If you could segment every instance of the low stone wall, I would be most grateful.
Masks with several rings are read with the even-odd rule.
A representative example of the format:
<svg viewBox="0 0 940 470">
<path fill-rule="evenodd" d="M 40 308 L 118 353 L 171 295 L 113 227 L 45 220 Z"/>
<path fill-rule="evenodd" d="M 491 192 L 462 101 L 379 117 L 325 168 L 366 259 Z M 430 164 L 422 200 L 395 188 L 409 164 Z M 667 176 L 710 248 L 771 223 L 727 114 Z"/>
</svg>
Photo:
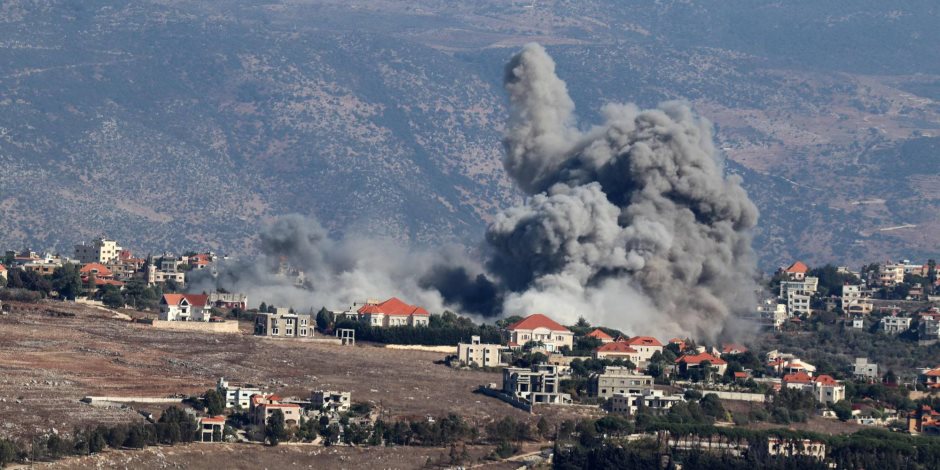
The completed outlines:
<svg viewBox="0 0 940 470">
<path fill-rule="evenodd" d="M 457 354 L 457 346 L 434 346 L 412 345 L 388 344 L 384 348 L 392 349 L 407 350 L 411 350 L 449 354 Z"/>
<path fill-rule="evenodd" d="M 480 386 L 478 389 L 479 392 L 485 395 L 499 399 L 511 405 L 512 406 L 532 414 L 532 405 L 524 401 L 515 398 L 504 393 L 500 390 L 491 388 L 484 386 Z"/>
<path fill-rule="evenodd" d="M 726 400 L 742 401 L 764 403 L 768 398 L 763 394 L 739 392 L 719 391 L 701 390 L 702 395 L 715 394 L 719 399 Z"/>
<path fill-rule="evenodd" d="M 181 403 L 183 399 L 181 398 L 168 398 L 146 397 L 109 396 L 88 396 L 80 400 L 86 403 L 93 404 L 124 403 L 157 404 L 166 404 Z"/>
<path fill-rule="evenodd" d="M 217 322 L 181 321 L 173 321 L 153 320 L 152 327 L 166 330 L 189 331 L 236 334 L 240 333 L 238 326 L 238 322 L 233 321 Z"/>
<path fill-rule="evenodd" d="M 327 336 L 319 336 L 311 338 L 287 337 L 277 337 L 256 335 L 255 338 L 261 338 L 265 340 L 276 341 L 292 342 L 315 343 L 323 344 L 342 345 L 342 341 L 338 338 Z"/>
</svg>

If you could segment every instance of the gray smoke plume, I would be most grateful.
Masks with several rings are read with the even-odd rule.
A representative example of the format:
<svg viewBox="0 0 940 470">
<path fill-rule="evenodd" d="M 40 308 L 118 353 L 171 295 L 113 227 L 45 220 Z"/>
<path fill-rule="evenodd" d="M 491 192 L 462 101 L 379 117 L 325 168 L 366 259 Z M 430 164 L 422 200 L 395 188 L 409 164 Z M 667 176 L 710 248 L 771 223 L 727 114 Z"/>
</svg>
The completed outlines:
<svg viewBox="0 0 940 470">
<path fill-rule="evenodd" d="M 511 116 L 505 140 L 505 169 L 529 196 L 524 205 L 501 212 L 487 231 L 487 242 L 495 249 L 487 267 L 510 288 L 502 306 L 505 314 L 525 314 L 540 311 L 570 322 L 579 316 L 628 331 L 658 334 L 688 334 L 713 340 L 734 310 L 750 311 L 754 304 L 756 269 L 751 248 L 751 230 L 759 214 L 735 176 L 724 177 L 722 164 L 712 142 L 711 125 L 681 103 L 669 102 L 651 110 L 640 110 L 635 105 L 609 104 L 602 108 L 603 123 L 585 130 L 578 129 L 571 100 L 564 82 L 555 73 L 555 63 L 541 46 L 530 43 L 507 64 L 504 82 L 510 98 Z"/>
<path fill-rule="evenodd" d="M 351 237 L 332 239 L 316 220 L 298 215 L 289 215 L 278 218 L 260 233 L 258 245 L 260 256 L 250 259 L 219 263 L 214 272 L 196 273 L 190 286 L 192 292 L 210 291 L 220 287 L 233 292 L 246 293 L 252 305 L 256 306 L 262 302 L 296 309 L 304 312 L 323 307 L 341 309 L 348 308 L 355 302 L 396 296 L 407 302 L 420 305 L 433 312 L 441 312 L 446 306 L 440 291 L 455 291 L 444 282 L 432 283 L 425 278 L 443 264 L 467 276 L 480 274 L 481 268 L 466 260 L 461 251 L 454 246 L 432 251 L 405 248 L 391 240 Z M 296 277 L 301 270 L 303 278 Z"/>
<path fill-rule="evenodd" d="M 505 87 L 509 94 L 511 115 L 505 141 L 505 169 L 528 195 L 524 204 L 501 211 L 486 231 L 486 270 L 458 249 L 420 250 L 403 248 L 390 241 L 356 238 L 330 239 L 317 222 L 296 215 L 279 219 L 260 235 L 261 259 L 220 266 L 218 276 L 196 285 L 194 290 L 222 287 L 247 293 L 255 300 L 298 308 L 347 307 L 354 301 L 395 296 L 437 312 L 446 309 L 485 316 L 543 312 L 568 325 L 580 317 L 633 334 L 688 335 L 711 341 L 725 328 L 726 320 L 737 310 L 750 312 L 755 303 L 756 271 L 749 233 L 759 215 L 735 176 L 724 177 L 722 163 L 712 143 L 711 125 L 682 104 L 671 102 L 647 111 L 633 105 L 609 104 L 602 108 L 603 123 L 581 131 L 565 83 L 555 75 L 555 63 L 540 45 L 530 44 L 506 66 Z M 299 286 L 275 274 L 286 263 L 305 271 L 305 285 Z"/>
</svg>

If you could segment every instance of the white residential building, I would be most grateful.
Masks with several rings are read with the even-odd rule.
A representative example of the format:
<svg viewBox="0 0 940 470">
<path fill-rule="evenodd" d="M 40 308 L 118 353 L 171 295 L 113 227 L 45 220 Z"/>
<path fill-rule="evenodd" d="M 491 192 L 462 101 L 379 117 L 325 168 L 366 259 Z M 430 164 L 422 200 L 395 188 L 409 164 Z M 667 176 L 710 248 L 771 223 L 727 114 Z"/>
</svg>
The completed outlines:
<svg viewBox="0 0 940 470">
<path fill-rule="evenodd" d="M 210 312 L 207 303 L 208 296 L 199 294 L 164 294 L 160 304 L 160 314 L 159 319 L 165 321 L 210 321 Z"/>
<path fill-rule="evenodd" d="M 99 263 L 106 264 L 117 260 L 122 249 L 116 241 L 103 238 L 94 239 L 89 245 L 84 243 L 74 246 L 74 256 L 81 264 L 90 263 Z"/>
<path fill-rule="evenodd" d="M 870 313 L 873 307 L 872 303 L 870 299 L 871 294 L 869 290 L 857 285 L 844 285 L 842 289 L 841 305 L 844 313 L 849 314 L 857 314 L 864 315 Z"/>
<path fill-rule="evenodd" d="M 318 390 L 312 393 L 311 398 L 311 403 L 315 406 L 326 408 L 331 411 L 338 413 L 346 412 L 350 410 L 351 404 L 351 392 L 330 391 Z"/>
<path fill-rule="evenodd" d="M 507 366 L 508 364 L 503 358 L 504 353 L 508 353 L 509 349 L 505 346 L 498 344 L 489 344 L 481 343 L 480 336 L 471 336 L 471 343 L 458 343 L 458 360 L 462 363 L 468 365 L 475 365 L 479 367 L 494 367 Z"/>
<path fill-rule="evenodd" d="M 357 312 L 361 322 L 373 327 L 416 326 L 429 326 L 430 313 L 422 307 L 408 304 L 397 298 L 393 297 L 383 302 L 373 300 L 367 301 Z"/>
<path fill-rule="evenodd" d="M 530 342 L 542 343 L 547 351 L 553 352 L 557 351 L 564 347 L 573 348 L 574 333 L 546 316 L 541 314 L 534 314 L 506 328 L 509 335 L 510 347 L 521 347 Z"/>
<path fill-rule="evenodd" d="M 624 395 L 615 395 L 609 398 L 607 404 L 608 408 L 612 412 L 632 415 L 636 414 L 641 403 L 650 411 L 654 414 L 659 415 L 665 414 L 676 404 L 685 401 L 682 395 L 667 395 L 661 390 L 649 388 L 642 391 L 643 392 Z"/>
<path fill-rule="evenodd" d="M 910 329 L 912 319 L 910 317 L 892 316 L 886 316 L 881 319 L 882 328 L 885 333 L 890 334 L 897 334 L 902 333 Z"/>
<path fill-rule="evenodd" d="M 879 376 L 878 369 L 878 365 L 874 363 L 870 363 L 867 358 L 855 358 L 854 369 L 854 376 L 865 379 L 877 379 Z"/>
<path fill-rule="evenodd" d="M 801 280 L 785 280 L 781 282 L 780 289 L 780 298 L 786 302 L 788 312 L 791 316 L 798 315 L 809 315 L 811 312 L 811 299 L 817 290 L 818 284 L 818 277 L 807 276 Z"/>
<path fill-rule="evenodd" d="M 250 405 L 250 399 L 252 395 L 263 394 L 263 391 L 259 388 L 251 386 L 235 386 L 230 384 L 220 377 L 217 384 L 217 391 L 225 398 L 226 408 L 233 408 L 240 407 L 247 410 Z"/>
<path fill-rule="evenodd" d="M 898 263 L 896 264 L 884 264 L 879 266 L 878 279 L 880 285 L 888 287 L 892 287 L 896 285 L 904 282 L 905 270 L 905 263 Z"/>
</svg>

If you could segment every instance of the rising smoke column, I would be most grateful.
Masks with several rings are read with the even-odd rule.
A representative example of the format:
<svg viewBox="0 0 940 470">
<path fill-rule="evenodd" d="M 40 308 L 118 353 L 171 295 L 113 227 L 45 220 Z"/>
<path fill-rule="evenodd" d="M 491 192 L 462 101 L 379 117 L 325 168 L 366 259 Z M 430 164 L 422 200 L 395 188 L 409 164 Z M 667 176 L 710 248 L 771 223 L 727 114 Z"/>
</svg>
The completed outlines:
<svg viewBox="0 0 940 470">
<path fill-rule="evenodd" d="M 733 311 L 752 310 L 756 271 L 749 230 L 755 226 L 759 212 L 741 187 L 739 176 L 726 177 L 713 144 L 710 122 L 695 116 L 685 104 L 666 102 L 656 109 L 642 110 L 633 105 L 609 104 L 602 108 L 603 123 L 583 131 L 577 128 L 574 105 L 563 82 L 555 73 L 555 63 L 541 46 L 530 43 L 507 64 L 503 83 L 509 95 L 511 113 L 505 141 L 505 170 L 529 196 L 524 204 L 501 212 L 487 230 L 487 241 L 494 251 L 487 267 L 512 290 L 504 299 L 504 313 L 526 314 L 541 310 L 570 321 L 580 315 L 615 327 L 661 334 L 691 333 L 700 338 L 714 339 Z"/>
</svg>

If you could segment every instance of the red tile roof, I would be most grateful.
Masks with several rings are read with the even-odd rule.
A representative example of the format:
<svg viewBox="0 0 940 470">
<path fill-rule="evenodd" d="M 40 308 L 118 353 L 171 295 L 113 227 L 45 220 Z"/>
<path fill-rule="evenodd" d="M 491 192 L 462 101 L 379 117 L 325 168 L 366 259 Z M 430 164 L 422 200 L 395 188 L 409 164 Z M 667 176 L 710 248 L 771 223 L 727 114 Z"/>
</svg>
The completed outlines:
<svg viewBox="0 0 940 470">
<path fill-rule="evenodd" d="M 602 340 L 613 340 L 613 337 L 598 328 L 586 334 L 585 336 L 594 338 Z"/>
<path fill-rule="evenodd" d="M 940 376 L 940 368 L 938 368 L 927 371 L 924 375 L 931 377 L 936 377 Z"/>
<path fill-rule="evenodd" d="M 226 422 L 226 418 L 223 416 L 217 416 L 213 417 L 204 417 L 200 418 L 200 422 L 203 423 L 219 423 L 223 424 Z"/>
<path fill-rule="evenodd" d="M 397 298 L 393 297 L 379 304 L 368 304 L 358 309 L 358 314 L 383 314 L 387 316 L 407 316 L 411 315 L 426 316 L 430 314 L 423 308 L 417 306 L 406 304 Z"/>
<path fill-rule="evenodd" d="M 652 337 L 646 336 L 638 336 L 630 339 L 625 342 L 632 346 L 658 346 L 662 348 L 663 344 L 656 339 Z"/>
<path fill-rule="evenodd" d="M 637 353 L 637 351 L 632 348 L 627 344 L 622 342 L 611 342 L 599 347 L 594 351 L 604 353 Z"/>
<path fill-rule="evenodd" d="M 788 374 L 783 377 L 783 383 L 813 383 L 813 378 L 804 372 L 800 371 L 792 374 Z"/>
<path fill-rule="evenodd" d="M 208 300 L 208 295 L 200 294 L 164 294 L 162 300 L 168 305 L 179 305 L 184 298 L 192 305 L 198 307 L 205 307 Z"/>
<path fill-rule="evenodd" d="M 734 374 L 733 374 L 735 378 L 745 378 L 747 377 L 747 373 L 742 371 L 743 372 L 734 372 Z"/>
<path fill-rule="evenodd" d="M 571 331 L 542 314 L 537 313 L 529 316 L 524 319 L 506 328 L 511 331 L 518 330 L 533 330 L 537 328 L 545 328 L 551 331 L 564 332 L 569 332 Z"/>
<path fill-rule="evenodd" d="M 742 345 L 733 343 L 728 343 L 723 345 L 722 350 L 722 354 L 729 354 L 735 351 L 742 353 L 746 352 L 749 350 Z"/>
<path fill-rule="evenodd" d="M 690 354 L 684 355 L 676 359 L 675 363 L 698 364 L 707 360 L 712 365 L 725 365 L 727 362 L 708 353 L 701 353 L 699 354 Z"/>
<path fill-rule="evenodd" d="M 97 277 L 109 277 L 113 275 L 112 271 L 108 268 L 102 264 L 98 263 L 88 263 L 79 270 L 80 274 L 89 274 L 93 272 L 95 273 Z"/>
<path fill-rule="evenodd" d="M 832 377 L 828 375 L 823 374 L 815 378 L 813 381 L 821 385 L 832 386 L 838 385 L 838 382 Z"/>
<path fill-rule="evenodd" d="M 190 257 L 189 256 L 189 260 L 190 264 L 199 265 L 208 265 L 210 262 L 210 256 L 207 254 L 197 254 Z"/>
<path fill-rule="evenodd" d="M 125 285 L 125 283 L 121 281 L 110 279 L 101 279 L 95 278 L 95 286 L 108 285 L 116 286 L 120 287 Z"/>
<path fill-rule="evenodd" d="M 790 273 L 800 273 L 804 274 L 808 272 L 809 269 L 807 265 L 799 261 L 793 263 L 790 267 L 786 268 L 785 272 Z"/>
</svg>

